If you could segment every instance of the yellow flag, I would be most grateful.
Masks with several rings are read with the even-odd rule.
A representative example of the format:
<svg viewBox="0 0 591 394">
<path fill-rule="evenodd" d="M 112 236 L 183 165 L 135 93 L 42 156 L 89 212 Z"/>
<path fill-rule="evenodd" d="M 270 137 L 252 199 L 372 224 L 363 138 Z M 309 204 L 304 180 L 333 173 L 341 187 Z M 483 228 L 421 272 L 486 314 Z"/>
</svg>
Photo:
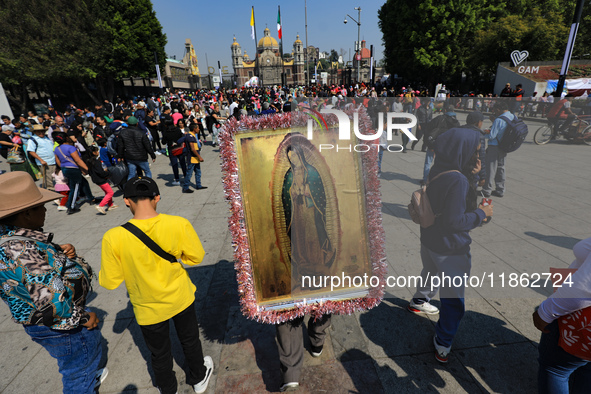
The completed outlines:
<svg viewBox="0 0 591 394">
<path fill-rule="evenodd" d="M 251 37 L 254 41 L 255 37 L 255 27 L 254 10 L 254 6 L 252 6 L 251 11 L 251 18 L 250 22 L 251 30 Z"/>
</svg>

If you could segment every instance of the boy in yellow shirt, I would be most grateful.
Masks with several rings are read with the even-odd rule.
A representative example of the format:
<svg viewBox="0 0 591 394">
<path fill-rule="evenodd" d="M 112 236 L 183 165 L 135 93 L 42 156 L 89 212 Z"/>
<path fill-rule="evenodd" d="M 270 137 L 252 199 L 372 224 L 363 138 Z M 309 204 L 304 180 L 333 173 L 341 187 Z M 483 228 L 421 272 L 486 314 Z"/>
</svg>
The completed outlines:
<svg viewBox="0 0 591 394">
<path fill-rule="evenodd" d="M 134 216 L 129 222 L 140 230 L 166 253 L 172 255 L 170 260 L 164 259 L 129 230 L 121 226 L 108 230 L 103 238 L 99 284 L 109 290 L 116 289 L 124 280 L 135 315 L 147 346 L 152 353 L 151 358 L 156 384 L 163 394 L 177 393 L 177 381 L 174 373 L 169 332 L 169 319 L 173 320 L 188 365 L 187 382 L 192 385 L 196 393 L 203 393 L 206 389 L 213 370 L 213 362 L 210 356 L 203 357 L 198 325 L 194 305 L 196 288 L 181 263 L 194 266 L 202 261 L 205 253 L 198 237 L 189 221 L 181 217 L 160 214 L 155 211 L 160 198 L 159 191 L 154 180 L 146 177 L 134 177 L 125 184 L 124 200 Z"/>
</svg>

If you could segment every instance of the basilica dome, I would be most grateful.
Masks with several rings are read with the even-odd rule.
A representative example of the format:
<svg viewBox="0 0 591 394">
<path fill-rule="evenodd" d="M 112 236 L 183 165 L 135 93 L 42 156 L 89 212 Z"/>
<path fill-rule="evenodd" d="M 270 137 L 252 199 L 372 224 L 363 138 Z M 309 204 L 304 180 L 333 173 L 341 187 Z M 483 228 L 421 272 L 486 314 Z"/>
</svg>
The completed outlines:
<svg viewBox="0 0 591 394">
<path fill-rule="evenodd" d="M 265 48 L 278 49 L 279 47 L 277 40 L 270 36 L 270 32 L 269 28 L 265 28 L 264 33 L 264 37 L 259 40 L 257 47 L 260 48 Z"/>
</svg>

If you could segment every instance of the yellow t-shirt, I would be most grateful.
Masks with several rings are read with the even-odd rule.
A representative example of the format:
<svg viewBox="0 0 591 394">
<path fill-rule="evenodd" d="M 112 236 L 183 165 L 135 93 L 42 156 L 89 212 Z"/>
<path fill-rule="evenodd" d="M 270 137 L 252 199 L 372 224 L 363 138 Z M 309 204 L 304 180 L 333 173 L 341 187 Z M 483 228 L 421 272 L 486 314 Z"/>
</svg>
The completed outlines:
<svg viewBox="0 0 591 394">
<path fill-rule="evenodd" d="M 171 263 L 159 257 L 134 235 L 120 226 L 107 231 L 103 238 L 102 245 L 101 268 L 99 274 L 99 284 L 109 290 L 115 289 L 124 281 L 139 325 L 155 324 L 169 319 L 184 310 L 194 302 L 196 289 L 184 267 L 179 263 Z M 202 261 L 205 253 L 197 234 L 188 220 L 182 217 L 160 214 L 153 218 L 142 220 L 133 219 L 129 221 L 140 229 L 165 251 L 182 260 L 185 265 L 196 265 Z"/>
</svg>

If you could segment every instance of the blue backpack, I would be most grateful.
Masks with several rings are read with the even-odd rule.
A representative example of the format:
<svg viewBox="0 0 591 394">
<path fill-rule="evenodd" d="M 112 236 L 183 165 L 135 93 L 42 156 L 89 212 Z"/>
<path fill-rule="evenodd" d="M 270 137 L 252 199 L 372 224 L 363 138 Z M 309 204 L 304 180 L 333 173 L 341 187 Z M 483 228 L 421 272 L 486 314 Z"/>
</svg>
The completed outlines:
<svg viewBox="0 0 591 394">
<path fill-rule="evenodd" d="M 507 117 L 502 116 L 498 117 L 508 123 L 504 133 L 502 138 L 498 143 L 499 149 L 506 153 L 512 152 L 518 149 L 521 145 L 525 139 L 528 133 L 528 127 L 522 120 L 517 118 L 517 116 L 514 116 L 513 120 L 509 120 Z"/>
</svg>

